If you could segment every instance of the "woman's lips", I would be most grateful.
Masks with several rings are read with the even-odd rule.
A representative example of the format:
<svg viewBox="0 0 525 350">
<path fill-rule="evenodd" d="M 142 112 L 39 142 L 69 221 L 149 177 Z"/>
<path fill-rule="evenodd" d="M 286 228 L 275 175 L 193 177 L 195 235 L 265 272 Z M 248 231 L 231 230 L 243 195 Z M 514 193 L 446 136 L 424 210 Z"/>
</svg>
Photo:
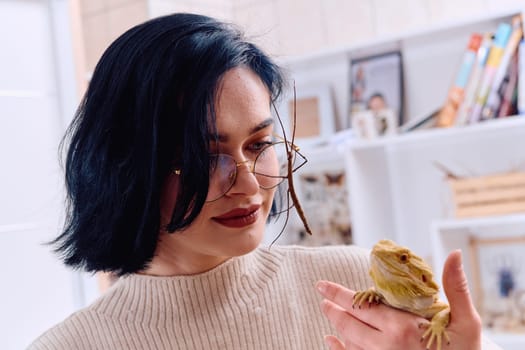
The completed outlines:
<svg viewBox="0 0 525 350">
<path fill-rule="evenodd" d="M 237 208 L 217 217 L 215 217 L 212 219 L 222 225 L 229 227 L 236 228 L 244 227 L 252 224 L 256 222 L 258 218 L 260 205 L 256 205 L 248 208 Z"/>
</svg>

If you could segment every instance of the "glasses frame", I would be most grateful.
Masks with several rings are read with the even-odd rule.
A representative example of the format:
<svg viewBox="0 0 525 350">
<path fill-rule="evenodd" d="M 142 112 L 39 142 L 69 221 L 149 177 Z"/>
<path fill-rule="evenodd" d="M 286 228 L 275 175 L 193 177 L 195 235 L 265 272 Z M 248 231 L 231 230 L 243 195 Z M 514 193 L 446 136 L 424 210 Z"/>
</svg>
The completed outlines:
<svg viewBox="0 0 525 350">
<path fill-rule="evenodd" d="M 274 135 L 274 138 L 282 140 L 280 141 L 274 142 L 266 146 L 257 156 L 253 161 L 248 159 L 241 161 L 237 161 L 234 157 L 229 154 L 225 153 L 219 153 L 212 156 L 218 157 L 222 156 L 227 157 L 231 159 L 235 165 L 235 169 L 233 174 L 233 178 L 227 189 L 221 195 L 216 198 L 212 199 L 207 199 L 206 202 L 213 202 L 218 200 L 225 196 L 231 189 L 235 184 L 237 179 L 238 173 L 238 169 L 241 165 L 246 164 L 249 166 L 248 171 L 255 176 L 259 175 L 268 177 L 281 179 L 278 183 L 272 186 L 262 186 L 259 181 L 259 187 L 266 190 L 275 188 L 288 178 L 288 175 L 277 175 L 273 176 L 255 172 L 257 162 L 259 157 L 266 148 L 273 147 L 279 144 L 284 144 L 286 151 L 290 148 L 298 150 L 298 146 L 290 144 L 284 139 L 277 135 Z M 307 160 L 301 155 L 305 161 Z"/>
</svg>

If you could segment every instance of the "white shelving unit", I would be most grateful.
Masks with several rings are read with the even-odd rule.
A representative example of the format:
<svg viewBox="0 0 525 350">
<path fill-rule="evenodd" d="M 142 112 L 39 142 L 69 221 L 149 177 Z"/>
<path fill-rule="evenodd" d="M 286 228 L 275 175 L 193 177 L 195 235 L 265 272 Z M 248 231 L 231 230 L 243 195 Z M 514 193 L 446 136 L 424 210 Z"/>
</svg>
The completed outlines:
<svg viewBox="0 0 525 350">
<path fill-rule="evenodd" d="M 466 220 L 451 219 L 452 208 L 445 174 L 436 165 L 436 161 L 458 176 L 481 176 L 525 168 L 525 117 L 517 116 L 458 128 L 423 130 L 388 138 L 372 140 L 349 140 L 341 146 L 346 158 L 353 236 L 355 244 L 369 248 L 381 238 L 389 238 L 410 247 L 418 254 L 432 262 L 439 279 L 445 256 L 462 242 L 456 240 L 439 241 L 444 236 L 454 237 L 467 227 L 499 229 L 516 234 L 525 232 L 525 214 Z M 336 123 L 339 130 L 348 126 L 350 62 L 352 58 L 359 58 L 396 50 L 402 51 L 404 73 L 405 119 L 410 120 L 433 112 L 443 104 L 454 77 L 458 69 L 470 35 L 474 32 L 494 32 L 500 22 L 510 23 L 513 16 L 524 13 L 521 8 L 455 23 L 448 23 L 422 31 L 381 38 L 373 41 L 282 62 L 288 69 L 296 84 L 297 90 L 317 85 L 330 86 L 333 94 Z M 507 349 L 525 349 L 525 336 L 490 333 L 490 337 Z"/>
<path fill-rule="evenodd" d="M 445 176 L 433 162 L 437 162 L 459 175 L 483 175 L 511 170 L 525 166 L 525 156 L 520 151 L 525 145 L 525 118 L 515 117 L 459 128 L 424 130 L 389 138 L 373 140 L 352 140 L 345 145 L 349 179 L 349 198 L 352 214 L 352 229 L 355 243 L 369 248 L 380 238 L 392 238 L 403 244 L 408 244 L 418 253 L 430 259 L 432 253 L 429 244 L 430 222 L 448 217 L 450 209 L 447 205 Z M 425 115 L 439 108 L 444 102 L 451 83 L 458 69 L 470 35 L 474 32 L 494 32 L 500 22 L 510 23 L 513 16 L 523 13 L 521 8 L 458 22 L 445 23 L 434 27 L 389 37 L 383 37 L 373 41 L 282 61 L 296 83 L 297 91 L 314 86 L 330 86 L 334 102 L 336 123 L 339 129 L 343 129 L 348 125 L 349 93 L 349 75 L 351 59 L 364 57 L 400 49 L 403 59 L 405 107 L 405 119 L 409 120 Z"/>
<path fill-rule="evenodd" d="M 462 128 L 427 130 L 388 139 L 381 139 L 373 142 L 353 141 L 347 145 L 347 154 L 350 189 L 350 205 L 352 209 L 354 239 L 357 244 L 370 248 L 379 238 L 390 238 L 411 247 L 423 256 L 430 257 L 432 252 L 429 240 L 430 226 L 433 220 L 449 218 L 451 210 L 445 174 L 436 166 L 435 161 L 459 175 L 481 175 L 525 168 L 525 154 L 521 151 L 525 146 L 525 117 L 514 117 L 501 120 L 496 120 Z"/>
</svg>

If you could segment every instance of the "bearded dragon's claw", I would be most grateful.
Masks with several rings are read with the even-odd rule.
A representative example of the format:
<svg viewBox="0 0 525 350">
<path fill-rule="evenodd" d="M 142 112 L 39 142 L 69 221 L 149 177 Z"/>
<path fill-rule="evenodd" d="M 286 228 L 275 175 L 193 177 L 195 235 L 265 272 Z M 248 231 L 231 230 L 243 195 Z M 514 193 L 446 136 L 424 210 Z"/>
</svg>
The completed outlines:
<svg viewBox="0 0 525 350">
<path fill-rule="evenodd" d="M 447 339 L 446 340 L 446 344 L 449 345 L 450 343 L 450 339 L 446 330 L 446 326 L 438 319 L 434 319 L 428 324 L 424 324 L 420 323 L 419 328 L 426 328 L 426 329 L 421 338 L 421 342 L 427 338 L 428 340 L 426 346 L 426 350 L 430 349 L 433 344 L 436 343 L 436 349 L 441 350 L 443 338 Z"/>
<path fill-rule="evenodd" d="M 353 300 L 354 301 L 352 307 L 355 308 L 356 304 L 360 309 L 361 307 L 362 303 L 367 302 L 369 307 L 371 307 L 373 303 L 378 304 L 380 303 L 381 297 L 373 288 L 371 288 L 365 291 L 358 292 L 354 295 Z"/>
</svg>

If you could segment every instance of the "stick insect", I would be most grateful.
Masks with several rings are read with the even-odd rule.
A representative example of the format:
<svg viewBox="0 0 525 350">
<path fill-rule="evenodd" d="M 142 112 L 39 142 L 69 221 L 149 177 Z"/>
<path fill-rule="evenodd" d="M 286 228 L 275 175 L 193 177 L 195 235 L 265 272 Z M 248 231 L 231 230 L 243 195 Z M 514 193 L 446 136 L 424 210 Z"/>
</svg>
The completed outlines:
<svg viewBox="0 0 525 350">
<path fill-rule="evenodd" d="M 288 204 L 290 196 L 292 200 L 292 205 L 296 210 L 302 222 L 306 232 L 311 235 L 312 232 L 307 220 L 305 213 L 300 203 L 296 193 L 294 184 L 293 173 L 306 164 L 307 160 L 299 151 L 299 147 L 295 143 L 295 134 L 297 118 L 296 113 L 296 89 L 294 84 L 293 91 L 293 117 L 291 142 L 287 140 L 287 137 L 284 125 L 276 107 L 273 105 L 277 118 L 282 130 L 286 152 L 287 168 L 287 173 L 286 180 L 288 185 L 287 194 L 287 206 L 285 222 L 283 228 L 276 238 L 272 243 L 276 241 L 280 237 L 284 230 L 289 219 L 289 209 L 292 207 Z M 303 160 L 303 161 L 298 167 L 294 168 L 294 160 L 297 153 Z"/>
</svg>

